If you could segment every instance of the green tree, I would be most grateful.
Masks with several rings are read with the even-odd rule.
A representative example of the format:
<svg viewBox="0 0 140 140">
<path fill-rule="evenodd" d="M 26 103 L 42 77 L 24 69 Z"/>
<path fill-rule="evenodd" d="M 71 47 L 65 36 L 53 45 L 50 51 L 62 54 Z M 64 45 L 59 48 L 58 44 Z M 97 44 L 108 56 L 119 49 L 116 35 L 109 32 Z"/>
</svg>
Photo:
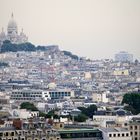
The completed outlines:
<svg viewBox="0 0 140 140">
<path fill-rule="evenodd" d="M 48 118 L 52 118 L 50 117 L 54 116 L 54 112 L 56 111 L 52 110 L 50 111 L 46 114 L 47 119 Z"/>
<path fill-rule="evenodd" d="M 86 108 L 84 107 L 78 107 L 79 110 L 81 110 L 81 113 L 89 117 L 90 118 L 92 118 L 95 113 L 97 110 L 97 106 L 95 105 L 90 105 L 90 106 Z"/>
<path fill-rule="evenodd" d="M 61 117 L 55 113 L 59 110 L 57 109 L 56 109 L 54 110 L 49 111 L 46 115 L 46 118 L 50 118 L 53 117 L 55 119 L 59 119 Z"/>
<path fill-rule="evenodd" d="M 1 52 L 9 52 L 10 50 L 10 52 L 25 51 L 36 51 L 37 49 L 34 45 L 28 42 L 27 43 L 17 44 L 12 44 L 9 40 L 5 40 L 3 43 L 2 47 L 1 48 Z"/>
<path fill-rule="evenodd" d="M 1 52 L 8 52 L 9 51 L 16 52 L 16 45 L 12 44 L 9 40 L 5 40 L 3 43 L 3 45 L 1 47 Z"/>
<path fill-rule="evenodd" d="M 54 114 L 53 117 L 55 119 L 60 119 L 60 116 L 56 114 Z"/>
<path fill-rule="evenodd" d="M 140 103 L 140 94 L 138 93 L 128 93 L 123 96 L 122 104 L 126 104 L 128 105 L 124 107 L 126 108 L 123 109 L 125 109 L 132 112 L 133 114 L 137 114 L 140 113 L 140 107 L 139 109 Z"/>
<path fill-rule="evenodd" d="M 34 104 L 29 102 L 25 102 L 21 103 L 20 107 L 21 109 L 25 109 L 33 111 L 38 111 L 38 110 Z"/>
<path fill-rule="evenodd" d="M 128 105 L 125 105 L 127 106 L 124 106 L 124 110 L 131 112 L 133 114 L 137 114 L 136 108 L 135 110 L 132 106 Z"/>
<path fill-rule="evenodd" d="M 81 113 L 82 114 L 78 114 L 80 115 L 74 117 L 74 121 L 79 122 L 85 122 L 88 118 L 86 115 Z"/>
<path fill-rule="evenodd" d="M 22 104 L 21 102 L 20 108 L 22 109 L 26 109 L 32 111 L 39 111 L 39 113 L 39 117 L 43 117 L 46 118 L 46 113 L 42 112 L 38 110 L 36 106 L 32 103 L 28 102 L 23 102 Z"/>
<path fill-rule="evenodd" d="M 78 60 L 80 58 L 76 55 L 75 55 L 68 51 L 63 51 L 64 55 L 66 55 L 72 58 L 73 59 Z"/>
<path fill-rule="evenodd" d="M 43 117 L 46 118 L 46 113 L 39 111 L 39 117 Z"/>
</svg>

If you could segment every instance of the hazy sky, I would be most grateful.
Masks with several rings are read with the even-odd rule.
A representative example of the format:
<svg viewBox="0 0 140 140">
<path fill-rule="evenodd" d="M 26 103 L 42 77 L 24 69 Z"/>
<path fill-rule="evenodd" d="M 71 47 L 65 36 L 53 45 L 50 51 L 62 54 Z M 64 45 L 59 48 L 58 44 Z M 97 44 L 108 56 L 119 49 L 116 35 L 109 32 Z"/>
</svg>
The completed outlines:
<svg viewBox="0 0 140 140">
<path fill-rule="evenodd" d="M 14 13 L 14 17 L 18 25 L 18 29 L 21 30 L 22 26 L 24 28 L 24 32 L 28 35 L 29 41 L 37 45 L 46 45 L 55 44 L 59 45 L 61 50 L 68 50 L 72 52 L 81 56 L 86 56 L 94 59 L 107 58 L 113 58 L 114 54 L 120 51 L 127 51 L 133 54 L 140 59 L 140 4 L 140 0 L 0 0 L 0 28 L 4 27 L 5 31 L 7 30 L 7 25 L 10 18 L 12 12 Z"/>
</svg>

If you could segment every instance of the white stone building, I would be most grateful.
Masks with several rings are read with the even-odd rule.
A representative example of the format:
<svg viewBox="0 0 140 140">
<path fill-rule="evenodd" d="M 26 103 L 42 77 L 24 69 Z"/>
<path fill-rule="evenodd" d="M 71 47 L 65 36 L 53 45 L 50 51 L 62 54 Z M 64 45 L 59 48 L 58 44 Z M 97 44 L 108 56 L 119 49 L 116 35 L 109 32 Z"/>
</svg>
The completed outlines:
<svg viewBox="0 0 140 140">
<path fill-rule="evenodd" d="M 132 140 L 132 138 L 130 134 L 130 131 L 126 130 L 128 129 L 122 128 L 101 128 L 102 133 L 103 137 L 103 140 Z"/>
<path fill-rule="evenodd" d="M 13 90 L 11 94 L 11 98 L 12 100 L 21 101 L 44 101 L 42 100 L 46 101 L 51 98 L 50 97 L 50 96 L 48 92 L 43 90 L 37 90 L 33 89 L 35 90 L 31 89 L 24 89 L 20 90 Z"/>
<path fill-rule="evenodd" d="M 39 115 L 39 111 L 29 111 L 25 109 L 15 109 L 13 110 L 9 110 L 10 113 L 13 118 L 27 119 L 28 118 L 38 117 Z"/>
<path fill-rule="evenodd" d="M 107 97 L 107 93 L 105 92 L 101 93 L 94 93 L 92 94 L 92 98 L 94 102 L 101 102 L 105 103 L 109 102 L 109 98 Z"/>
<path fill-rule="evenodd" d="M 14 21 L 14 16 L 12 12 L 11 18 L 8 23 L 7 29 L 7 33 L 4 32 L 4 28 L 2 28 L 2 32 L 0 34 L 0 47 L 2 45 L 3 41 L 8 40 L 12 43 L 19 44 L 24 43 L 28 41 L 28 37 L 24 34 L 23 30 L 23 28 L 19 34 L 18 31 L 18 26 L 15 20 Z"/>
</svg>

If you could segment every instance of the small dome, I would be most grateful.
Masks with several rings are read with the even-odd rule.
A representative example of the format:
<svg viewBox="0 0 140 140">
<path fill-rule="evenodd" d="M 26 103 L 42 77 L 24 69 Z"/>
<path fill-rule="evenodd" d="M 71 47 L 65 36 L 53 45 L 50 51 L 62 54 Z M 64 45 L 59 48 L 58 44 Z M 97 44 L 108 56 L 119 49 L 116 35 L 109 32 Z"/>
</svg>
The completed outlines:
<svg viewBox="0 0 140 140">
<path fill-rule="evenodd" d="M 53 83 L 49 83 L 48 86 L 49 89 L 55 89 L 56 88 L 56 84 L 52 82 Z"/>
<path fill-rule="evenodd" d="M 5 40 L 6 38 L 5 32 L 4 31 L 2 27 L 2 32 L 0 34 L 0 40 Z"/>
</svg>

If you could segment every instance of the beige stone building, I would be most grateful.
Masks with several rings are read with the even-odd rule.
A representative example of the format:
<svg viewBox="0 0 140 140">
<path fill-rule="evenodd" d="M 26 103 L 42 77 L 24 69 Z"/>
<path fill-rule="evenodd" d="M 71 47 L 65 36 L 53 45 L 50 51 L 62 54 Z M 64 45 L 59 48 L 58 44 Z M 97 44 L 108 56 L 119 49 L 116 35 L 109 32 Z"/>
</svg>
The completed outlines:
<svg viewBox="0 0 140 140">
<path fill-rule="evenodd" d="M 140 117 L 133 117 L 129 123 L 127 125 L 129 126 L 127 126 L 131 134 L 132 138 L 132 140 L 140 140 Z"/>
</svg>

